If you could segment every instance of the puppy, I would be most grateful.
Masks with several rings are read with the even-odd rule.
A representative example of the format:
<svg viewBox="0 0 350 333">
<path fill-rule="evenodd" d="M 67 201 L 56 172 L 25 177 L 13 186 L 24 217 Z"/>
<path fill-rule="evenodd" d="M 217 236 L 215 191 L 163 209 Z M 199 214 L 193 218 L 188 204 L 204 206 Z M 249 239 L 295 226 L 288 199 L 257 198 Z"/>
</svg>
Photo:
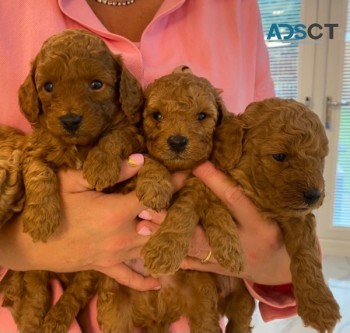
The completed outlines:
<svg viewBox="0 0 350 333">
<path fill-rule="evenodd" d="M 57 174 L 59 168 L 82 169 L 83 174 L 93 189 L 101 191 L 113 186 L 118 180 L 122 159 L 126 158 L 133 152 L 143 150 L 143 139 L 139 131 L 143 101 L 143 92 L 137 81 L 126 69 L 120 56 L 113 55 L 101 39 L 87 32 L 80 30 L 67 30 L 48 39 L 44 44 L 34 60 L 29 74 L 19 90 L 19 99 L 21 110 L 32 126 L 33 132 L 25 138 L 21 159 L 26 196 L 24 208 L 21 217 L 24 232 L 28 233 L 34 241 L 46 241 L 59 227 L 61 212 Z M 22 273 L 13 271 L 2 285 L 4 293 L 5 305 L 9 306 L 21 332 L 40 332 L 50 301 L 48 289 L 49 272 L 32 271 Z M 94 272 L 80 272 L 74 279 L 79 281 L 74 292 L 78 300 L 87 301 L 85 297 L 78 295 L 87 293 L 84 286 L 84 279 L 89 286 L 94 287 L 95 276 Z M 53 324 L 48 319 L 45 324 L 45 330 L 55 327 L 57 318 L 52 314 Z M 77 314 L 67 308 L 68 321 Z"/>
<path fill-rule="evenodd" d="M 155 210 L 159 210 L 168 206 L 173 192 L 171 184 L 171 173 L 177 171 L 189 172 L 196 166 L 210 158 L 213 149 L 227 151 L 226 155 L 230 154 L 231 161 L 236 160 L 240 154 L 242 132 L 230 139 L 230 144 L 239 147 L 234 151 L 236 156 L 232 155 L 232 146 L 226 144 L 227 140 L 219 142 L 214 137 L 218 125 L 234 117 L 226 109 L 217 90 L 204 78 L 199 78 L 190 73 L 175 73 L 156 81 L 146 89 L 146 102 L 143 118 L 143 127 L 149 157 L 139 172 L 136 190 L 136 194 L 145 205 Z M 225 267 L 236 273 L 241 272 L 244 266 L 244 258 L 241 248 L 236 227 L 229 212 L 203 183 L 195 177 L 189 177 L 171 205 L 164 221 L 143 248 L 142 253 L 146 269 L 151 275 L 172 274 L 179 269 L 181 262 L 188 252 L 192 233 L 194 228 L 198 223 L 202 224 L 208 236 L 214 257 Z M 234 253 L 236 260 L 231 260 Z"/>
<path fill-rule="evenodd" d="M 291 268 L 298 307 L 298 312 L 307 325 L 314 327 L 320 332 L 331 332 L 340 317 L 339 308 L 323 280 L 318 252 L 316 245 L 314 218 L 311 211 L 321 205 L 324 194 L 324 184 L 322 175 L 324 159 L 327 153 L 327 141 L 322 124 L 314 114 L 299 103 L 288 100 L 272 99 L 263 102 L 251 104 L 243 115 L 237 117 L 225 117 L 215 135 L 215 143 L 211 159 L 220 168 L 226 171 L 259 208 L 266 219 L 277 222 L 282 227 L 287 249 L 291 257 Z M 191 331 L 206 332 L 196 318 L 199 311 L 212 311 L 216 316 L 203 316 L 209 320 L 205 324 L 207 331 L 214 332 L 218 329 L 215 323 L 218 317 L 217 307 L 230 318 L 227 328 L 227 332 L 236 332 L 237 323 L 245 323 L 241 332 L 250 332 L 249 321 L 254 304 L 244 288 L 240 280 L 220 277 L 204 273 L 178 271 L 174 276 L 162 277 L 165 287 L 159 292 L 139 293 L 114 283 L 110 288 L 116 292 L 107 294 L 102 288 L 99 296 L 105 296 L 104 300 L 117 304 L 114 314 L 105 312 L 99 319 L 103 330 L 109 332 L 131 332 L 134 326 L 146 327 L 151 332 L 167 331 L 167 327 L 181 315 L 186 315 L 189 319 Z M 224 284 L 234 285 L 233 289 L 229 288 L 229 296 L 217 294 L 225 289 Z M 244 320 L 235 319 L 235 316 L 245 313 Z M 304 290 L 311 283 L 315 283 L 307 294 Z M 204 298 L 211 306 L 203 307 Z M 229 143 L 231 150 L 223 149 Z M 205 295 L 199 292 L 198 288 L 205 291 Z M 191 309 L 196 309 L 196 315 L 193 315 Z M 310 273 L 316 280 L 309 278 Z M 188 296 L 189 289 L 193 297 Z M 187 291 L 182 291 L 185 284 Z M 235 261 L 234 252 L 231 259 Z M 188 304 L 189 299 L 195 300 Z M 236 142 L 240 140 L 240 147 Z"/>
<path fill-rule="evenodd" d="M 183 258 L 187 252 L 187 246 L 176 242 L 178 236 L 190 239 L 192 230 L 198 221 L 195 214 L 194 221 L 188 221 L 186 217 L 193 216 L 191 200 L 198 201 L 195 196 L 186 197 L 186 192 L 192 191 L 192 185 L 196 184 L 195 178 L 191 176 L 181 191 L 172 200 L 173 190 L 170 179 L 172 172 L 179 171 L 188 172 L 199 163 L 209 159 L 213 148 L 214 135 L 229 116 L 217 90 L 206 79 L 197 77 L 190 73 L 174 73 L 160 78 L 148 86 L 145 92 L 145 107 L 143 115 L 143 128 L 148 154 L 137 178 L 136 193 L 146 206 L 159 210 L 170 205 L 168 216 L 179 199 L 186 198 L 179 214 L 186 222 L 178 227 L 178 220 L 174 221 L 172 237 L 177 238 L 174 241 L 163 232 L 164 221 L 156 233 L 159 237 L 152 236 L 149 241 L 160 240 L 164 244 L 168 242 L 175 246 L 170 248 L 162 247 L 147 248 L 148 243 L 142 251 L 145 259 L 146 272 L 160 276 L 162 287 L 160 291 L 139 292 L 117 284 L 111 279 L 105 281 L 104 287 L 99 286 L 98 299 L 98 320 L 103 332 L 133 332 L 136 326 L 142 328 L 149 332 L 168 332 L 170 324 L 183 316 L 187 318 L 192 332 L 221 332 L 219 325 L 220 313 L 227 314 L 230 321 L 228 332 L 250 332 L 249 326 L 254 306 L 254 301 L 245 288 L 241 280 L 219 277 L 213 274 L 181 270 L 167 271 L 170 275 L 162 275 L 163 271 L 153 271 L 147 263 L 146 249 L 151 259 L 161 257 L 167 265 L 167 259 L 161 251 L 181 253 L 178 257 Z M 237 256 L 241 253 L 235 226 L 230 216 L 229 224 L 225 228 L 229 235 L 234 235 L 230 241 L 237 250 Z M 102 303 L 115 305 L 108 312 Z M 198 190 L 202 192 L 204 187 L 199 180 Z M 200 193 L 200 197 L 204 197 L 205 193 Z M 139 266 L 138 271 L 145 272 Z M 186 253 L 182 254 L 184 246 Z"/>
<path fill-rule="evenodd" d="M 126 158 L 131 152 L 139 151 L 142 146 L 142 138 L 138 133 L 136 125 L 139 121 L 141 116 L 140 110 L 143 100 L 142 90 L 137 82 L 123 65 L 121 57 L 112 54 L 101 39 L 81 30 L 69 30 L 52 37 L 46 42 L 33 62 L 31 70 L 19 92 L 20 109 L 32 125 L 33 131 L 26 141 L 23 156 L 23 174 L 26 193 L 26 202 L 22 216 L 24 231 L 30 234 L 34 241 L 46 241 L 58 229 L 61 213 L 56 172 L 60 167 L 82 169 L 84 176 L 93 189 L 100 191 L 112 186 L 117 183 L 122 159 Z"/>
<path fill-rule="evenodd" d="M 24 189 L 21 168 L 21 159 L 24 141 L 24 133 L 8 126 L 0 125 L 0 228 L 15 214 L 19 212 L 23 209 L 24 199 Z"/>
<path fill-rule="evenodd" d="M 226 128 L 218 132 L 218 142 L 228 138 L 238 131 L 243 130 L 242 151 L 240 159 L 230 163 L 230 156 L 223 151 L 214 150 L 213 161 L 229 174 L 232 179 L 255 204 L 260 210 L 265 219 L 279 225 L 283 233 L 285 245 L 291 260 L 290 268 L 292 275 L 292 280 L 298 311 L 306 326 L 310 326 L 322 333 L 332 332 L 337 322 L 340 318 L 339 308 L 323 277 L 318 242 L 316 236 L 316 222 L 312 211 L 321 206 L 325 195 L 325 188 L 323 174 L 325 159 L 328 152 L 328 140 L 323 126 L 317 115 L 296 101 L 275 98 L 250 104 L 242 115 L 237 117 L 241 125 L 237 127 L 237 121 L 230 123 L 226 121 Z M 219 161 L 227 161 L 225 166 Z"/>
<path fill-rule="evenodd" d="M 21 166 L 21 161 L 25 137 L 24 133 L 16 129 L 4 125 L 0 125 L 0 228 L 17 213 L 22 211 L 24 204 L 24 189 Z M 23 273 L 9 271 L 0 283 L 0 291 L 4 296 L 3 306 L 15 307 L 19 304 L 11 301 L 17 298 L 22 284 Z M 18 311 L 14 311 L 15 315 Z"/>
<path fill-rule="evenodd" d="M 143 201 L 157 210 L 169 204 L 173 191 L 170 181 L 170 170 L 189 170 L 193 166 L 209 158 L 213 144 L 214 133 L 218 125 L 228 116 L 217 90 L 213 88 L 207 80 L 190 75 L 173 74 L 162 78 L 149 86 L 146 92 L 146 104 L 143 127 L 148 143 L 149 154 L 137 178 L 136 193 Z M 250 332 L 249 323 L 254 306 L 254 302 L 240 280 L 235 280 L 204 273 L 179 271 L 174 275 L 162 278 L 162 289 L 158 292 L 154 291 L 141 293 L 116 283 L 113 279 L 103 275 L 98 277 L 97 319 L 103 332 L 133 332 L 136 326 L 143 328 L 150 332 L 167 332 L 170 324 L 183 316 L 188 317 L 192 332 L 220 332 L 219 321 L 219 312 L 228 314 L 230 331 Z M 64 315 L 68 306 L 71 313 L 76 313 L 69 304 L 82 304 L 82 298 L 76 301 L 74 282 L 80 284 L 78 277 L 69 287 L 55 306 L 50 310 L 45 319 L 44 328 L 46 332 L 65 332 L 70 324 L 71 316 Z M 187 124 L 191 139 L 188 149 L 177 131 L 176 135 L 170 135 L 174 124 L 181 126 Z M 92 276 L 89 284 L 84 284 L 85 300 L 89 298 L 95 281 Z M 160 120 L 156 113 L 169 114 L 171 119 L 162 119 L 162 127 L 153 123 Z M 131 262 L 131 266 L 140 272 L 145 273 L 140 263 Z M 198 311 L 205 315 L 205 319 L 198 316 Z M 229 309 L 241 309 L 238 314 Z M 155 109 L 155 103 L 164 103 Z M 164 154 L 164 141 L 168 150 Z M 157 139 L 151 139 L 151 135 L 156 135 Z M 46 325 L 49 321 L 57 325 Z M 237 289 L 239 293 L 232 293 Z M 232 288 L 223 287 L 228 285 Z"/>
</svg>

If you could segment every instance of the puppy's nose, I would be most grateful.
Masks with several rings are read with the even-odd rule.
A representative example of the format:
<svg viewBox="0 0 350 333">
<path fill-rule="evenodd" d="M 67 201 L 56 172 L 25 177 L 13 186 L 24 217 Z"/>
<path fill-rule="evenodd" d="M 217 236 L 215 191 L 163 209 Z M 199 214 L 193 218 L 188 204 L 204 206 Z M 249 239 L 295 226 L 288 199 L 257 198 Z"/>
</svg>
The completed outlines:
<svg viewBox="0 0 350 333">
<path fill-rule="evenodd" d="M 306 203 L 310 205 L 315 203 L 319 200 L 321 196 L 321 192 L 319 190 L 315 189 L 311 189 L 311 190 L 304 191 L 303 194 L 304 198 Z"/>
<path fill-rule="evenodd" d="M 183 151 L 186 147 L 188 142 L 188 138 L 184 136 L 179 135 L 176 135 L 169 137 L 167 141 L 170 148 L 175 152 L 179 153 Z"/>
<path fill-rule="evenodd" d="M 59 118 L 62 125 L 64 129 L 71 133 L 74 133 L 79 127 L 82 121 L 82 116 L 74 114 L 67 114 L 69 115 L 62 116 Z"/>
</svg>

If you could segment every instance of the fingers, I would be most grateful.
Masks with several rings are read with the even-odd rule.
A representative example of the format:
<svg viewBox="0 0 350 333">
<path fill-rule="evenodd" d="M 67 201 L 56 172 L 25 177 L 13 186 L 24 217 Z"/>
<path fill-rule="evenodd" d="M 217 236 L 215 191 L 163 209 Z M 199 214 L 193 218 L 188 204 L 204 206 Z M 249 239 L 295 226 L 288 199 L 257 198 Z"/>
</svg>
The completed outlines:
<svg viewBox="0 0 350 333">
<path fill-rule="evenodd" d="M 208 256 L 210 248 L 207 238 L 204 232 L 200 227 L 196 227 L 192 240 L 189 252 L 189 256 L 184 259 L 181 265 L 181 268 L 187 270 L 197 270 L 199 271 L 216 273 L 226 275 L 231 275 L 231 273 L 218 264 L 212 254 L 207 262 L 203 263 L 202 264 L 202 260 Z M 139 222 L 136 228 L 138 235 L 148 236 L 152 234 L 158 230 L 159 226 L 158 224 L 147 220 L 142 220 L 144 221 Z"/>
<path fill-rule="evenodd" d="M 188 255 L 199 260 L 202 260 L 207 257 L 209 252 L 211 251 L 207 237 L 204 231 L 200 226 L 196 226 L 192 236 L 190 247 Z M 143 220 L 138 223 L 136 227 L 136 231 L 139 235 L 144 236 L 149 236 L 154 233 L 159 229 L 159 223 L 154 223 L 154 221 L 151 217 L 152 212 L 153 214 L 160 214 L 155 212 L 151 211 L 150 218 L 149 220 Z M 208 262 L 216 262 L 215 258 L 211 255 Z M 148 211 L 143 211 L 140 215 L 145 212 Z"/>
<path fill-rule="evenodd" d="M 206 272 L 210 272 L 225 275 L 232 275 L 230 272 L 218 264 L 214 257 L 211 255 L 205 263 L 201 261 L 206 258 L 211 250 L 209 244 L 207 237 L 205 233 L 201 227 L 197 226 L 194 231 L 189 251 L 189 256 L 186 257 L 181 264 L 181 268 L 187 270 L 196 270 Z M 152 234 L 158 230 L 159 226 L 158 224 L 148 220 L 144 220 L 139 222 L 136 228 L 138 234 L 144 236 L 148 236 Z"/>
<path fill-rule="evenodd" d="M 207 257 L 208 254 L 211 249 L 210 248 L 209 242 L 207 236 L 205 232 L 201 227 L 197 226 L 196 226 L 193 233 L 191 240 L 190 247 L 188 254 L 190 256 L 198 259 L 201 260 Z M 213 256 L 212 258 L 211 256 L 210 260 L 214 260 Z"/>
<path fill-rule="evenodd" d="M 243 194 L 233 183 L 227 175 L 215 168 L 215 166 L 210 162 L 205 162 L 193 170 L 193 174 L 200 179 L 228 206 L 234 208 L 236 203 L 240 203 L 241 200 L 243 200 Z"/>
<path fill-rule="evenodd" d="M 188 176 L 189 175 L 181 172 L 175 172 L 177 173 L 172 174 L 172 179 L 171 179 L 173 187 L 174 187 L 174 191 L 176 192 L 182 188 Z"/>
<path fill-rule="evenodd" d="M 154 233 L 158 230 L 160 224 L 154 223 L 151 221 L 145 220 L 141 220 L 136 226 L 136 231 L 139 235 L 144 236 L 148 236 Z"/>
<path fill-rule="evenodd" d="M 61 191 L 65 193 L 77 193 L 84 192 L 92 189 L 91 188 L 91 187 L 86 180 L 86 179 L 83 178 L 83 174 L 81 170 L 65 169 L 61 169 L 58 173 Z"/>
<path fill-rule="evenodd" d="M 159 225 L 160 224 L 163 222 L 166 216 L 167 212 L 166 210 L 163 210 L 159 212 L 157 212 L 151 209 L 145 209 L 147 210 L 143 210 L 138 216 L 142 219 L 151 221 Z"/>
<path fill-rule="evenodd" d="M 111 267 L 101 269 L 101 272 L 111 277 L 121 284 L 136 290 L 140 291 L 159 290 L 161 287 L 159 280 L 152 277 L 145 277 L 137 273 L 124 264 L 118 264 L 117 266 Z"/>
<path fill-rule="evenodd" d="M 216 262 L 208 261 L 210 262 L 203 263 L 198 259 L 191 257 L 188 256 L 183 260 L 180 267 L 185 270 L 194 270 L 204 272 L 209 272 L 218 274 L 222 275 L 233 276 L 232 272 L 231 272 L 227 270 L 221 266 Z"/>
<path fill-rule="evenodd" d="M 136 231 L 139 235 L 144 236 L 148 236 L 154 233 L 158 230 L 161 223 L 164 219 L 166 215 L 166 211 L 156 212 L 150 209 L 142 211 L 139 217 L 144 219 L 136 225 Z M 188 254 L 189 256 L 201 259 L 205 258 L 208 254 L 210 250 L 208 239 L 204 231 L 200 226 L 196 226 L 193 233 Z M 210 259 L 215 261 L 214 257 Z"/>
<path fill-rule="evenodd" d="M 164 208 L 161 212 L 157 212 L 149 208 L 146 209 L 139 214 L 139 218 L 146 220 L 150 220 L 155 223 L 159 224 L 163 222 L 166 216 L 167 212 Z M 185 181 L 188 176 L 188 174 L 187 174 L 179 172 L 173 174 L 171 179 L 174 190 L 176 192 L 183 187 Z"/>
<path fill-rule="evenodd" d="M 132 177 L 136 175 L 140 168 L 144 163 L 144 158 L 142 154 L 133 154 L 129 156 L 128 160 L 124 160 L 122 163 L 121 172 L 119 178 L 119 182 L 121 182 Z"/>
<path fill-rule="evenodd" d="M 126 217 L 136 217 L 142 211 L 146 208 L 145 207 L 139 200 L 136 195 L 135 191 L 133 191 L 123 195 L 125 194 L 110 194 L 110 199 L 111 209 L 113 206 L 115 210 L 121 213 Z"/>
<path fill-rule="evenodd" d="M 230 179 L 230 178 L 220 171 L 215 168 L 213 164 L 209 162 L 205 162 L 193 170 L 193 174 L 204 182 L 222 201 L 228 208 L 240 224 L 248 228 L 254 228 L 258 225 L 263 221 L 257 209 L 253 204 Z"/>
<path fill-rule="evenodd" d="M 76 193 L 86 191 L 92 189 L 90 185 L 87 181 L 83 176 L 82 170 L 75 170 L 69 169 L 67 170 L 60 170 L 59 173 L 61 187 L 64 192 Z M 134 176 L 135 176 L 144 162 L 144 158 L 142 154 L 133 154 L 129 156 L 128 160 L 123 160 L 122 162 L 120 174 L 119 178 L 119 182 L 121 182 Z"/>
</svg>

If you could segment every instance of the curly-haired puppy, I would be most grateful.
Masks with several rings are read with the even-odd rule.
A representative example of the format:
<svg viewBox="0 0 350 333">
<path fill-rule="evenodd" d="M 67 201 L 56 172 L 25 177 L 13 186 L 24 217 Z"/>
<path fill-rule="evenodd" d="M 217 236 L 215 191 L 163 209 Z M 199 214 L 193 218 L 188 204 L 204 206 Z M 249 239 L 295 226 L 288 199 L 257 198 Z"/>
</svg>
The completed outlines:
<svg viewBox="0 0 350 333">
<path fill-rule="evenodd" d="M 218 124 L 225 123 L 226 119 L 233 118 L 226 109 L 218 93 L 206 79 L 197 77 L 190 73 L 174 73 L 155 81 L 146 90 L 146 102 L 143 118 L 143 127 L 149 157 L 139 172 L 136 193 L 146 206 L 156 210 L 167 207 L 172 196 L 171 173 L 177 171 L 190 172 L 193 167 L 210 158 L 214 146 L 216 150 L 226 150 L 228 154 L 232 152 L 231 145 L 226 145 L 226 141 L 218 142 L 214 138 L 215 133 L 220 131 L 220 125 L 216 131 Z M 188 252 L 192 233 L 195 226 L 201 222 L 208 236 L 214 257 L 224 266 L 237 273 L 243 269 L 244 261 L 236 227 L 229 212 L 203 183 L 195 177 L 189 177 L 169 208 L 166 218 L 144 247 L 142 253 L 147 271 L 153 275 L 166 274 L 172 274 L 179 269 L 181 262 Z M 238 159 L 240 149 L 241 132 L 238 137 L 234 138 L 238 144 L 236 156 L 229 156 L 233 159 Z M 231 260 L 234 253 L 237 260 Z"/>
<path fill-rule="evenodd" d="M 24 141 L 25 137 L 23 133 L 13 128 L 4 125 L 0 125 L 0 228 L 16 213 L 20 212 L 23 208 L 24 200 L 24 189 L 21 168 L 21 160 Z"/>
<path fill-rule="evenodd" d="M 145 205 L 158 210 L 169 205 L 173 191 L 170 180 L 172 171 L 189 171 L 196 165 L 210 158 L 215 132 L 219 131 L 228 114 L 217 90 L 206 79 L 197 77 L 189 73 L 174 73 L 160 78 L 148 86 L 145 92 L 145 107 L 143 117 L 143 127 L 148 153 L 144 164 L 137 177 L 136 193 Z M 224 277 L 218 277 L 213 274 L 179 270 L 170 275 L 160 277 L 162 285 L 161 291 L 139 292 L 117 284 L 110 278 L 104 286 L 99 286 L 98 296 L 98 320 L 104 332 L 133 332 L 136 327 L 140 327 L 149 332 L 168 332 L 169 325 L 183 316 L 187 318 L 192 332 L 221 332 L 219 325 L 220 312 L 229 314 L 231 332 L 250 332 L 249 326 L 254 305 L 254 301 L 245 288 L 241 280 L 230 280 Z M 177 221 L 173 221 L 174 237 L 177 237 L 176 231 L 184 237 L 190 238 L 194 226 L 192 221 L 187 221 L 187 216 L 192 216 L 192 201 L 187 201 L 180 213 L 187 222 L 177 227 Z M 176 197 L 175 202 L 187 193 L 185 189 L 195 184 L 193 176 Z M 230 224 L 225 228 L 233 234 L 236 230 L 231 218 Z M 114 310 L 111 306 L 109 311 L 104 311 L 102 303 L 115 305 Z M 239 243 L 236 234 L 231 242 L 239 249 Z M 154 248 L 153 257 L 162 256 L 161 252 Z M 181 242 L 171 250 L 180 253 Z M 163 223 L 157 233 L 162 238 Z M 227 311 L 234 308 L 237 312 Z M 172 211 L 173 203 L 168 211 Z M 233 288 L 225 288 L 228 284 Z M 146 265 L 146 271 L 151 271 Z M 198 200 L 192 196 L 192 200 Z M 110 292 L 114 289 L 114 294 Z"/>
<path fill-rule="evenodd" d="M 32 64 L 30 72 L 20 88 L 19 99 L 21 110 L 32 126 L 33 132 L 26 137 L 21 158 L 26 196 L 24 208 L 21 217 L 24 231 L 28 233 L 34 241 L 46 241 L 59 227 L 61 212 L 57 173 L 59 168 L 81 169 L 91 188 L 101 191 L 116 184 L 121 166 L 121 160 L 126 158 L 133 152 L 142 150 L 143 138 L 139 133 L 138 124 L 141 119 L 141 108 L 143 104 L 143 92 L 137 81 L 126 69 L 120 56 L 112 54 L 101 39 L 87 32 L 80 30 L 67 30 L 50 38 L 45 42 Z M 47 283 L 50 273 L 41 271 L 21 272 L 12 272 L 2 288 L 6 305 L 10 308 L 21 332 L 36 332 L 42 330 L 43 319 L 50 301 Z M 85 278 L 89 287 L 94 276 L 92 272 L 77 273 L 74 279 L 79 280 L 78 287 L 74 292 L 77 299 L 86 292 L 83 282 Z M 66 308 L 66 313 L 74 318 L 76 314 Z M 47 322 L 47 327 L 56 327 Z"/>
<path fill-rule="evenodd" d="M 76 313 L 94 291 L 98 291 L 97 308 L 97 319 L 103 332 L 133 332 L 135 327 L 141 327 L 150 332 L 167 332 L 170 324 L 185 315 L 188 319 L 192 332 L 221 332 L 219 325 L 219 313 L 226 314 L 229 319 L 227 332 L 250 332 L 249 326 L 254 305 L 254 301 L 245 288 L 241 280 L 221 277 L 206 273 L 178 271 L 174 276 L 161 277 L 163 285 L 161 291 L 139 292 L 118 284 L 112 279 L 104 275 L 90 274 L 90 280 L 85 278 L 81 281 L 81 273 L 76 274 L 58 303 L 48 312 L 43 325 L 45 332 L 66 332 L 73 317 L 70 313 Z M 165 164 L 172 170 L 189 170 L 191 166 L 209 158 L 213 144 L 214 132 L 220 130 L 219 123 L 224 123 L 228 116 L 217 90 L 213 88 L 207 80 L 190 75 L 179 75 L 173 74 L 160 79 L 148 87 L 146 94 L 146 105 L 151 105 L 156 100 L 163 100 L 164 104 L 156 112 L 179 110 L 176 106 L 183 105 L 177 118 L 193 127 L 198 135 L 192 137 L 193 142 L 189 147 L 198 145 L 200 148 L 197 153 L 190 149 L 191 154 L 171 154 Z M 148 194 L 146 190 L 155 191 L 155 196 L 162 201 L 164 194 L 169 196 L 158 208 L 167 204 L 172 194 L 169 172 L 157 159 L 159 147 L 152 148 L 150 142 L 149 147 L 152 159 L 149 155 L 137 179 L 137 193 Z M 154 124 L 145 120 L 149 116 L 156 120 L 154 108 L 146 106 L 145 112 L 144 130 L 147 137 L 154 129 Z M 158 135 L 157 142 L 168 141 L 169 128 Z M 82 286 L 83 291 L 77 297 L 75 284 Z M 144 272 L 138 263 L 130 263 L 134 269 Z M 163 122 L 177 123 L 175 116 Z M 146 197 L 151 199 L 150 205 L 156 203 L 151 195 Z M 223 150 L 224 144 L 215 146 Z M 207 117 L 209 118 L 207 124 L 202 121 Z M 163 191 L 164 183 L 169 192 Z M 186 110 L 183 104 L 189 103 Z M 240 309 L 239 313 L 232 309 Z M 203 316 L 198 316 L 199 310 Z M 153 99 L 148 97 L 154 94 Z"/>
<path fill-rule="evenodd" d="M 81 30 L 68 30 L 50 38 L 45 43 L 33 62 L 31 70 L 19 92 L 20 109 L 32 125 L 33 130 L 26 142 L 23 155 L 23 174 L 26 192 L 26 201 L 22 217 L 25 232 L 29 233 L 35 241 L 46 241 L 58 227 L 61 214 L 59 199 L 58 183 L 56 172 L 59 168 L 64 167 L 83 170 L 84 176 L 92 187 L 99 191 L 114 185 L 118 180 L 121 160 L 125 158 L 131 153 L 140 149 L 142 140 L 135 125 L 140 119 L 140 109 L 143 97 L 141 88 L 125 67 L 120 56 L 113 55 L 101 39 Z"/>
<path fill-rule="evenodd" d="M 170 181 L 170 172 L 178 170 L 189 170 L 197 164 L 209 158 L 213 147 L 215 132 L 220 129 L 220 124 L 229 116 L 216 89 L 206 80 L 190 74 L 171 74 L 156 81 L 147 88 L 143 127 L 147 142 L 148 153 L 145 164 L 138 174 L 136 189 L 137 194 L 145 204 L 155 209 L 161 209 L 169 204 L 173 191 Z M 180 271 L 171 276 L 161 277 L 162 287 L 161 291 L 139 292 L 118 284 L 112 279 L 104 275 L 98 279 L 97 292 L 97 319 L 103 332 L 133 332 L 136 326 L 142 328 L 149 332 L 167 332 L 170 324 L 184 316 L 188 318 L 191 332 L 221 332 L 219 325 L 219 313 L 226 313 L 230 321 L 231 332 L 250 332 L 249 324 L 254 306 L 254 301 L 242 284 L 242 280 L 236 280 L 205 273 Z M 59 301 L 49 312 L 44 323 L 45 329 L 47 320 L 54 313 L 66 314 L 65 304 L 77 303 L 73 288 L 68 288 Z M 65 328 L 61 322 L 54 331 L 64 332 L 68 328 L 69 322 L 65 321 Z M 145 273 L 139 262 L 130 264 L 135 270 Z M 85 298 L 90 298 L 94 281 L 92 279 Z M 226 229 L 236 231 L 231 218 Z M 224 149 L 224 144 L 217 144 L 216 149 Z M 230 309 L 241 309 L 238 315 Z M 189 212 L 193 205 L 190 201 Z M 199 192 L 204 189 L 198 187 Z M 78 303 L 83 304 L 81 298 Z"/>
<path fill-rule="evenodd" d="M 306 326 L 310 326 L 322 333 L 332 332 L 337 322 L 340 318 L 339 307 L 326 284 L 322 272 L 320 256 L 316 234 L 316 222 L 312 211 L 321 205 L 325 195 L 325 188 L 323 176 L 323 170 L 326 156 L 328 152 L 328 140 L 323 126 L 317 115 L 296 101 L 274 98 L 260 102 L 256 102 L 249 105 L 244 113 L 238 117 L 242 125 L 237 127 L 237 121 L 231 124 L 226 123 L 226 130 L 220 131 L 218 140 L 222 140 L 243 129 L 242 154 L 238 163 L 227 164 L 224 168 L 232 178 L 261 211 L 266 220 L 275 222 L 281 227 L 285 244 L 291 260 L 292 281 L 297 304 L 297 309 Z M 231 161 L 224 153 L 213 159 Z"/>
</svg>

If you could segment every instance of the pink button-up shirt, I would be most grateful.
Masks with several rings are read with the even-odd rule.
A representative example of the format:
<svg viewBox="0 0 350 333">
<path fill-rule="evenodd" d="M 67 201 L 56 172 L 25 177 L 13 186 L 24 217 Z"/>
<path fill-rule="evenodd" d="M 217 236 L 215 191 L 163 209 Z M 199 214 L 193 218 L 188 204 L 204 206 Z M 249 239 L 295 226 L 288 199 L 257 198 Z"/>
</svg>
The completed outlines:
<svg viewBox="0 0 350 333">
<path fill-rule="evenodd" d="M 274 96 L 273 84 L 270 75 L 268 54 L 264 42 L 257 0 L 165 0 L 156 15 L 144 31 L 139 43 L 132 42 L 123 37 L 107 31 L 84 0 L 48 0 L 42 1 L 26 0 L 19 3 L 15 1 L 0 1 L 1 36 L 0 41 L 0 77 L 1 81 L 0 98 L 1 103 L 0 122 L 30 132 L 30 126 L 19 110 L 17 92 L 29 71 L 31 62 L 39 50 L 44 40 L 52 35 L 68 28 L 77 28 L 89 30 L 100 36 L 114 53 L 122 54 L 127 67 L 144 86 L 161 76 L 169 73 L 179 65 L 188 65 L 196 75 L 206 77 L 215 86 L 223 90 L 223 99 L 230 112 L 237 113 L 243 112 L 249 102 Z M 261 313 L 265 320 L 290 316 L 296 314 L 295 303 L 290 287 L 278 288 L 255 285 L 247 281 L 247 285 L 253 296 L 259 300 Z M 0 333 L 17 331 L 9 313 L 5 308 L 0 308 Z M 98 331 L 93 300 L 85 311 L 86 324 L 90 333 Z M 63 292 L 57 282 L 52 281 L 55 300 Z M 184 326 L 178 324 L 172 326 L 172 331 L 185 332 Z M 75 321 L 70 331 L 79 331 L 79 327 Z M 7 270 L 2 269 L 2 274 Z"/>
</svg>

